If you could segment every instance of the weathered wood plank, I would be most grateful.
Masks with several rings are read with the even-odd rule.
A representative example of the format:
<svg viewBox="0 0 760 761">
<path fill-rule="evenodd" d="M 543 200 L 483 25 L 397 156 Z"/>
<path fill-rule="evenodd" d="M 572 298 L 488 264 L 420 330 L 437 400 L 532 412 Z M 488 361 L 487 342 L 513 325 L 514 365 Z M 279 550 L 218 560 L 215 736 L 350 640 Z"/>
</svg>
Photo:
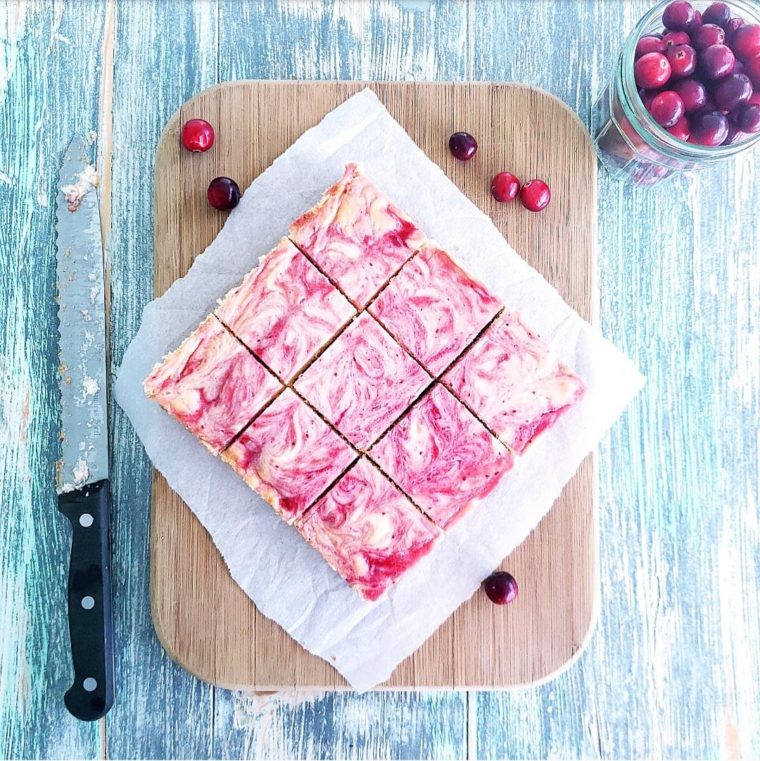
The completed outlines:
<svg viewBox="0 0 760 761">
<path fill-rule="evenodd" d="M 604 332 L 636 359 L 649 379 L 643 394 L 601 448 L 602 606 L 598 634 L 578 664 L 554 682 L 529 692 L 481 694 L 478 700 L 477 754 L 484 758 L 609 757 L 757 757 L 760 747 L 757 717 L 760 635 L 757 598 L 760 546 L 757 525 L 759 403 L 758 336 L 760 230 L 748 221 L 760 203 L 758 152 L 714 172 L 650 190 L 623 188 L 601 175 L 599 197 L 601 321 Z M 476 78 L 527 79 L 561 96 L 588 121 L 591 100 L 611 70 L 625 34 L 650 3 L 597 1 L 582 3 L 541 3 L 541 11 L 525 15 L 525 3 L 478 3 L 472 12 Z M 498 38 L 519 40 L 521 54 L 505 56 L 489 43 Z M 573 64 L 558 67 L 547 45 Z"/>
<path fill-rule="evenodd" d="M 52 464 L 58 456 L 57 329 L 53 219 L 59 161 L 74 130 L 97 124 L 99 71 L 96 64 L 101 48 L 104 13 L 96 4 L 77 9 L 62 3 L 3 4 L 0 8 L 0 182 L 0 424 L 0 501 L 0 642 L 0 758 L 93 757 L 99 754 L 99 726 L 79 723 L 64 709 L 63 696 L 72 679 L 66 610 L 66 589 L 70 533 L 67 522 L 57 511 Z"/>
<path fill-rule="evenodd" d="M 109 251 L 112 283 L 111 346 L 114 366 L 118 367 L 122 353 L 138 327 L 143 306 L 152 298 L 153 156 L 164 123 L 187 97 L 217 80 L 216 5 L 202 1 L 194 2 L 135 2 L 117 3 L 114 75 L 112 226 Z M 148 537 L 151 470 L 143 450 L 124 414 L 112 405 L 115 514 L 114 536 L 115 616 L 118 636 L 116 654 L 117 700 L 108 718 L 107 755 L 118 758 L 203 758 L 212 753 L 213 690 L 171 662 L 157 643 L 150 615 L 148 580 Z"/>
</svg>

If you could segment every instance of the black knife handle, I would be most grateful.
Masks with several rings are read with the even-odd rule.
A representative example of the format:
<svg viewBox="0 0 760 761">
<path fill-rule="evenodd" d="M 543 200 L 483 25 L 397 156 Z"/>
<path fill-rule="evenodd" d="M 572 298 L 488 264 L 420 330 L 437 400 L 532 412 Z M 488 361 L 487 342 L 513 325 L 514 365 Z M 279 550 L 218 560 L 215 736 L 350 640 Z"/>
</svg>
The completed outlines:
<svg viewBox="0 0 760 761">
<path fill-rule="evenodd" d="M 75 682 L 63 697 L 66 707 L 72 715 L 81 720 L 90 721 L 103 717 L 113 705 L 113 634 L 109 535 L 110 491 L 108 480 L 102 480 L 58 496 L 58 508 L 70 521 L 73 530 L 68 587 L 68 614 L 71 648 Z"/>
</svg>

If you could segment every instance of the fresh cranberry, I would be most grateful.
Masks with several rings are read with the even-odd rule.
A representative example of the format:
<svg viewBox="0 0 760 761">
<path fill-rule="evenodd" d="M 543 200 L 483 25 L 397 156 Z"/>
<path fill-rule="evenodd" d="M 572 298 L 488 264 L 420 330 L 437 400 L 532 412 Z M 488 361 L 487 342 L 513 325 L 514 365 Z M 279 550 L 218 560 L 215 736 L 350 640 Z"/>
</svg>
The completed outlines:
<svg viewBox="0 0 760 761">
<path fill-rule="evenodd" d="M 210 149 L 213 145 L 215 136 L 213 127 L 210 123 L 202 119 L 196 118 L 187 121 L 183 126 L 181 132 L 181 141 L 183 145 L 187 150 L 195 152 L 204 152 Z"/>
<path fill-rule="evenodd" d="M 673 91 L 668 90 L 660 93 L 654 97 L 650 106 L 649 111 L 657 123 L 664 127 L 668 128 L 673 127 L 684 114 L 684 104 L 680 97 Z"/>
<path fill-rule="evenodd" d="M 731 49 L 724 45 L 713 45 L 703 50 L 701 56 L 700 61 L 702 69 L 706 77 L 711 80 L 718 80 L 732 73 L 735 61 L 735 57 Z"/>
<path fill-rule="evenodd" d="M 695 10 L 694 20 L 689 24 L 685 31 L 686 31 L 690 34 L 698 29 L 703 23 L 703 18 L 701 13 L 699 10 Z"/>
<path fill-rule="evenodd" d="M 697 58 L 696 52 L 690 45 L 672 46 L 667 49 L 666 56 L 671 66 L 672 76 L 680 78 L 690 76 L 696 70 Z"/>
<path fill-rule="evenodd" d="M 662 19 L 665 27 L 672 31 L 682 31 L 686 29 L 694 22 L 695 11 L 691 4 L 685 0 L 674 0 L 664 10 Z"/>
<path fill-rule="evenodd" d="M 751 133 L 760 132 L 760 104 L 754 103 L 746 103 L 739 106 L 736 110 L 731 113 L 731 120 L 734 126 L 742 132 Z"/>
<path fill-rule="evenodd" d="M 727 25 L 731 18 L 731 9 L 726 3 L 720 2 L 714 2 L 702 12 L 702 19 L 704 24 L 711 24 L 726 28 Z"/>
<path fill-rule="evenodd" d="M 729 125 L 726 116 L 718 111 L 703 111 L 691 117 L 690 123 L 691 131 L 689 142 L 711 147 L 721 145 L 728 135 L 728 131 Z"/>
<path fill-rule="evenodd" d="M 504 605 L 512 602 L 518 596 L 518 586 L 516 581 L 512 575 L 507 572 L 500 571 L 493 573 L 486 578 L 483 583 L 483 589 L 490 600 L 494 603 L 500 605 Z"/>
<path fill-rule="evenodd" d="M 691 42 L 690 36 L 688 33 L 679 31 L 680 32 L 669 32 L 663 36 L 662 41 L 666 48 L 668 47 L 686 44 L 690 44 Z"/>
<path fill-rule="evenodd" d="M 655 89 L 661 87 L 667 82 L 671 75 L 671 66 L 666 57 L 660 53 L 653 52 L 644 55 L 634 63 L 634 74 L 637 85 L 646 89 Z"/>
<path fill-rule="evenodd" d="M 753 104 L 760 105 L 760 91 L 758 91 L 753 93 L 753 94 L 748 101 L 749 104 Z"/>
<path fill-rule="evenodd" d="M 239 187 L 235 181 L 227 177 L 217 177 L 211 181 L 208 187 L 207 194 L 207 198 L 210 205 L 215 208 L 222 211 L 228 211 L 234 208 L 238 205 L 241 196 Z"/>
<path fill-rule="evenodd" d="M 745 73 L 745 67 L 741 60 L 736 59 L 734 63 L 734 67 L 731 74 L 740 74 Z"/>
<path fill-rule="evenodd" d="M 694 34 L 692 38 L 692 44 L 695 49 L 699 51 L 703 50 L 712 45 L 725 43 L 726 34 L 723 28 L 714 24 L 705 24 L 698 29 Z"/>
<path fill-rule="evenodd" d="M 732 111 L 739 106 L 747 102 L 753 93 L 752 86 L 749 78 L 744 74 L 731 73 L 732 74 L 720 80 L 713 92 L 713 98 L 718 109 L 722 111 Z"/>
<path fill-rule="evenodd" d="M 733 51 L 738 59 L 746 62 L 760 55 L 760 24 L 744 24 L 734 34 L 731 41 Z"/>
<path fill-rule="evenodd" d="M 671 135 L 680 140 L 687 142 L 690 136 L 690 130 L 688 118 L 684 115 L 677 121 L 675 125 L 671 127 L 667 130 Z"/>
<path fill-rule="evenodd" d="M 454 157 L 462 161 L 467 161 L 473 158 L 477 152 L 478 146 L 477 142 L 472 135 L 463 131 L 452 133 L 449 139 L 449 147 L 451 152 Z"/>
<path fill-rule="evenodd" d="M 491 184 L 491 192 L 494 198 L 500 202 L 506 202 L 514 200 L 517 196 L 520 189 L 520 182 L 517 177 L 508 172 L 501 172 L 493 177 Z"/>
<path fill-rule="evenodd" d="M 746 62 L 744 70 L 751 80 L 756 90 L 760 91 L 760 55 L 759 55 Z"/>
<path fill-rule="evenodd" d="M 524 184 L 520 192 L 520 199 L 524 207 L 533 212 L 541 211 L 549 205 L 551 198 L 551 192 L 549 187 L 544 181 L 537 179 L 533 179 Z"/>
<path fill-rule="evenodd" d="M 744 19 L 737 17 L 733 17 L 735 18 L 731 18 L 725 28 L 726 32 L 726 39 L 728 44 L 732 44 L 734 34 L 740 27 L 744 25 Z"/>
<path fill-rule="evenodd" d="M 650 36 L 644 36 L 639 39 L 635 51 L 635 60 L 646 54 L 652 52 L 664 53 L 666 47 L 661 38 Z"/>
<path fill-rule="evenodd" d="M 672 89 L 679 95 L 683 102 L 685 111 L 688 115 L 705 107 L 707 100 L 707 94 L 705 86 L 699 81 L 695 79 L 685 79 L 674 83 Z"/>
<path fill-rule="evenodd" d="M 721 145 L 729 145 L 734 143 L 744 134 L 729 123 L 729 128 L 728 133 L 726 138 Z"/>
</svg>

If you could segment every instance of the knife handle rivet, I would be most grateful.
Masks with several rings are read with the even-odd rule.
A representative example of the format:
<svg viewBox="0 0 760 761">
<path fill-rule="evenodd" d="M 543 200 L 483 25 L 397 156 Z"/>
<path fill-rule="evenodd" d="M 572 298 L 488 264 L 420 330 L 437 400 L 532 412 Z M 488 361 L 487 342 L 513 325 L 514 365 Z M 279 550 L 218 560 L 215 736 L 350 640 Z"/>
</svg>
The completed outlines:
<svg viewBox="0 0 760 761">
<path fill-rule="evenodd" d="M 95 604 L 95 599 L 91 596 L 86 596 L 82 598 L 81 603 L 82 608 L 86 610 L 91 610 Z"/>
<path fill-rule="evenodd" d="M 85 691 L 89 692 L 93 692 L 97 687 L 97 682 L 93 677 L 89 677 L 84 679 L 82 685 Z"/>
<path fill-rule="evenodd" d="M 79 521 L 81 526 L 86 528 L 90 527 L 93 523 L 94 519 L 92 515 L 88 513 L 84 513 L 80 516 Z"/>
</svg>

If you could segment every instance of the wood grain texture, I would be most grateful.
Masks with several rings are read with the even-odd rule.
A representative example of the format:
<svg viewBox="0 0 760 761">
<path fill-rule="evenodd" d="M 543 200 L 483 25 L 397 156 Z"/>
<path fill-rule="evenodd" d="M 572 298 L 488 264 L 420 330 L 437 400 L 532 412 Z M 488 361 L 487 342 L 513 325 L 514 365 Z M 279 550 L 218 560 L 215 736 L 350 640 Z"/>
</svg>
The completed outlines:
<svg viewBox="0 0 760 761">
<path fill-rule="evenodd" d="M 373 88 L 394 116 L 423 149 L 486 214 L 583 315 L 595 312 L 595 164 L 588 137 L 577 118 L 559 101 L 539 91 L 519 86 L 374 83 Z M 416 652 L 399 666 L 385 686 L 488 687 L 530 684 L 559 670 L 578 652 L 591 627 L 597 588 L 596 481 L 592 460 L 586 462 L 538 529 L 503 564 L 524 584 L 520 602 L 507 609 L 495 608 L 482 593 L 474 595 Z M 194 259 L 217 235 L 224 218 L 209 207 L 200 189 L 215 175 L 234 176 L 244 188 L 307 129 L 364 85 L 357 83 L 296 83 L 240 82 L 213 87 L 188 101 L 169 123 L 156 151 L 154 285 L 157 296 L 188 271 Z M 272 621 L 259 614 L 232 579 L 206 531 L 156 471 L 154 478 L 151 543 L 152 612 L 158 635 L 169 654 L 192 673 L 216 685 L 263 690 L 345 686 L 345 681 L 324 661 L 306 652 Z M 554 191 L 553 204 L 540 217 L 523 213 L 518 205 L 498 205 L 489 194 L 493 166 L 510 166 L 521 176 L 533 176 L 540 162 Z M 204 118 L 218 126 L 214 152 L 200 158 L 181 149 L 179 126 L 193 116 Z M 491 158 L 464 165 L 451 157 L 446 139 L 465 115 L 479 139 L 479 152 Z"/>
<path fill-rule="evenodd" d="M 66 610 L 66 587 L 70 534 L 67 520 L 58 512 L 53 477 L 53 462 L 58 456 L 57 325 L 53 223 L 59 162 L 74 130 L 97 125 L 99 77 L 94 64 L 100 54 L 105 9 L 92 5 L 75 12 L 64 4 L 13 4 L 0 5 L 0 224 L 0 457 L 0 741 L 0 757 L 93 757 L 99 754 L 99 725 L 78 723 L 66 711 L 61 697 L 72 681 Z M 68 82 L 68 70 L 77 67 L 80 87 L 73 93 Z M 79 66 L 81 56 L 90 64 Z"/>
<path fill-rule="evenodd" d="M 147 540 L 150 470 L 127 421 L 115 411 L 114 435 L 123 496 L 116 506 L 118 571 L 115 592 L 120 626 L 116 708 L 108 717 L 108 752 L 112 757 L 425 758 L 760 758 L 760 654 L 758 484 L 760 229 L 752 221 L 760 203 L 758 151 L 706 174 L 650 190 L 619 187 L 600 174 L 599 206 L 601 324 L 604 332 L 638 361 L 649 377 L 646 389 L 600 448 L 602 606 L 597 634 L 576 665 L 544 687 L 510 692 L 385 692 L 359 698 L 338 694 L 284 696 L 261 706 L 243 694 L 204 688 L 163 655 L 148 618 Z M 591 103 L 611 70 L 624 36 L 650 4 L 647 0 L 380 0 L 349 2 L 116 0 L 113 169 L 115 217 L 110 258 L 116 273 L 114 364 L 135 331 L 151 286 L 152 158 L 163 123 L 186 98 L 214 82 L 237 78 L 486 80 L 527 82 L 559 95 L 588 125 Z M 55 455 L 52 282 L 52 186 L 59 155 L 74 129 L 96 123 L 106 9 L 91 2 L 15 2 L 0 3 L 0 312 L 3 317 L 0 401 L 2 522 L 0 552 L 0 757 L 100 757 L 107 751 L 94 728 L 72 723 L 58 701 L 69 675 L 63 596 L 68 538 L 55 513 L 49 474 Z M 29 416 L 19 393 L 29 386 Z"/>
</svg>

